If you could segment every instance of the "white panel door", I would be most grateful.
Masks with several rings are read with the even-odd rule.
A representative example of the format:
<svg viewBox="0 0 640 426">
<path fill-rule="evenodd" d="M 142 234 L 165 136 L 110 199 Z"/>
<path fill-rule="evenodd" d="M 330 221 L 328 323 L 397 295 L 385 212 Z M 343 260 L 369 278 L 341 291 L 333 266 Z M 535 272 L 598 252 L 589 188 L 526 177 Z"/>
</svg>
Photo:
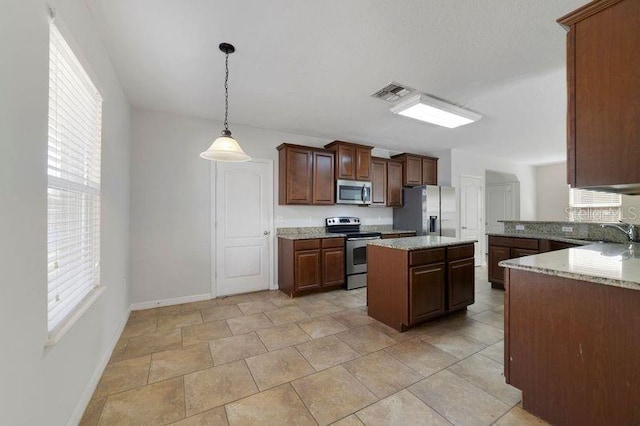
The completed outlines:
<svg viewBox="0 0 640 426">
<path fill-rule="evenodd" d="M 478 266 L 484 264 L 484 237 L 482 216 L 483 214 L 483 197 L 482 178 L 474 176 L 461 176 L 460 194 L 461 200 L 460 209 L 461 207 L 461 231 L 460 236 L 464 239 L 473 239 L 477 240 L 475 247 L 475 265 Z"/>
<path fill-rule="evenodd" d="M 516 214 L 516 187 L 515 183 L 507 183 L 503 184 L 487 185 L 486 191 L 487 191 L 486 197 L 487 201 L 486 212 L 486 232 L 491 233 L 499 233 L 504 231 L 504 224 L 498 220 L 510 220 L 517 219 Z"/>
<path fill-rule="evenodd" d="M 214 276 L 215 287 L 213 292 L 217 296 L 221 296 L 270 289 L 272 273 L 272 257 L 273 173 L 271 160 L 254 160 L 244 163 L 226 163 L 220 162 L 215 164 L 214 232 L 215 243 Z"/>
</svg>

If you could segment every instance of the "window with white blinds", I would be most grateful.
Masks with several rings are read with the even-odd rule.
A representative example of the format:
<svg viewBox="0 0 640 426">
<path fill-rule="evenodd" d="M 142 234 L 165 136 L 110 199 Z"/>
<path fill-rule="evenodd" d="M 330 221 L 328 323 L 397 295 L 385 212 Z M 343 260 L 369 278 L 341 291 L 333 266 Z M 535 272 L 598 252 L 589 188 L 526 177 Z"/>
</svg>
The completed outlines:
<svg viewBox="0 0 640 426">
<path fill-rule="evenodd" d="M 100 191 L 102 98 L 86 72 L 56 27 L 51 23 L 50 29 L 48 159 L 48 326 L 50 334 L 61 324 L 100 282 Z"/>
<path fill-rule="evenodd" d="M 570 220 L 584 222 L 616 222 L 621 219 L 622 207 L 622 198 L 620 194 L 571 188 L 569 196 L 570 214 Z"/>
</svg>

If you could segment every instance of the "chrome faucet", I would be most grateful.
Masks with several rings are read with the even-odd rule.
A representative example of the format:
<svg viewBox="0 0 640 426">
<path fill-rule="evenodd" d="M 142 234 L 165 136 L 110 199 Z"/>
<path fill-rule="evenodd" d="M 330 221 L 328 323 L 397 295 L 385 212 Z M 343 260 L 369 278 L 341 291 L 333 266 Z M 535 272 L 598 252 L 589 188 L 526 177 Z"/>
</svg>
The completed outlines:
<svg viewBox="0 0 640 426">
<path fill-rule="evenodd" d="M 624 233 L 627 237 L 629 242 L 640 242 L 640 229 L 638 226 L 620 221 L 620 224 L 611 224 L 607 223 L 605 224 L 601 224 L 602 229 L 608 227 L 616 229 Z"/>
</svg>

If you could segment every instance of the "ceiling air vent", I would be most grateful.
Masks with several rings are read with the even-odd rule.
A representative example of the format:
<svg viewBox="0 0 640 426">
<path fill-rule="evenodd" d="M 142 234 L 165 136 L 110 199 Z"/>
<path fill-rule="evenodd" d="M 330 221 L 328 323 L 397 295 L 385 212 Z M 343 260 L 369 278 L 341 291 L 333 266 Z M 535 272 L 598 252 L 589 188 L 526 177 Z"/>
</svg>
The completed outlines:
<svg viewBox="0 0 640 426">
<path fill-rule="evenodd" d="M 388 102 L 394 102 L 407 95 L 411 93 L 414 90 L 395 82 L 390 82 L 390 83 L 370 95 L 370 96 L 384 100 Z"/>
</svg>

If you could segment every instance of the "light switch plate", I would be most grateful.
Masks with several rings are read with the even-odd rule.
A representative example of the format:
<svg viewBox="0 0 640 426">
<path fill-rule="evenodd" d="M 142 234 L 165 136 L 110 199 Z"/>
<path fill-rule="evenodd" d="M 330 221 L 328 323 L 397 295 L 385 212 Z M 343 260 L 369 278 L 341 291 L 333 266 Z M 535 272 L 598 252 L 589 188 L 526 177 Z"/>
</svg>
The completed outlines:
<svg viewBox="0 0 640 426">
<path fill-rule="evenodd" d="M 525 226 L 522 224 L 516 224 L 515 226 L 515 230 L 520 231 L 521 231 L 525 230 Z"/>
<path fill-rule="evenodd" d="M 573 232 L 573 227 L 571 226 L 562 226 L 562 232 Z"/>
</svg>

